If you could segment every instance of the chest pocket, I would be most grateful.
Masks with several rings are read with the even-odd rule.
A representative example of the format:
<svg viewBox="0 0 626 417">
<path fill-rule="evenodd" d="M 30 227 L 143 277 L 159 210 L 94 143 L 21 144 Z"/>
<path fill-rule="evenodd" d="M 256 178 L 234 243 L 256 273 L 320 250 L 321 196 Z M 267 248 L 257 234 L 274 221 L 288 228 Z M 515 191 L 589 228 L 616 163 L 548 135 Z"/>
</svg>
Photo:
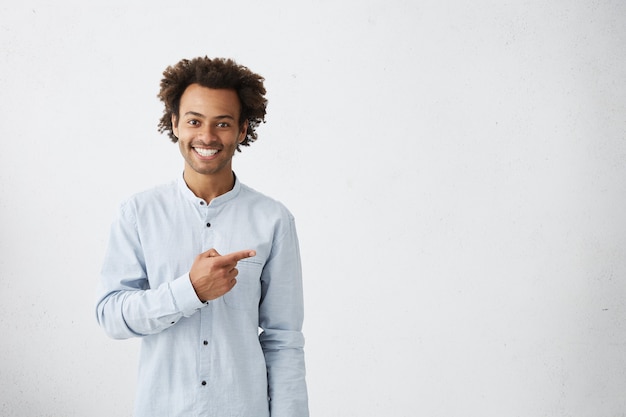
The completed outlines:
<svg viewBox="0 0 626 417">
<path fill-rule="evenodd" d="M 258 309 L 261 291 L 261 282 L 262 264 L 257 262 L 246 260 L 240 260 L 237 265 L 238 274 L 236 278 L 237 282 L 233 289 L 224 295 L 224 300 L 227 306 L 239 310 L 249 310 Z"/>
</svg>

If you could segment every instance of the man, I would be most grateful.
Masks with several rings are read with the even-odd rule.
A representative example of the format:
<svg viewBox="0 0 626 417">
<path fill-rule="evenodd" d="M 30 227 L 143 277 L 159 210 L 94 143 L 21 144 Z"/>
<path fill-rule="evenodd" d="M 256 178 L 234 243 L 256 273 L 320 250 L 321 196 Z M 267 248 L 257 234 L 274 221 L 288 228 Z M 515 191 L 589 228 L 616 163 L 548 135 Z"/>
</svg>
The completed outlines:
<svg viewBox="0 0 626 417">
<path fill-rule="evenodd" d="M 296 417 L 308 416 L 302 331 L 303 307 L 300 255 L 293 216 L 282 204 L 253 190 L 241 183 L 232 170 L 233 153 L 257 139 L 256 127 L 264 121 L 266 106 L 263 78 L 231 60 L 204 58 L 182 61 L 164 70 L 159 97 L 166 106 L 158 128 L 178 144 L 185 162 L 183 175 L 170 184 L 139 193 L 122 203 L 111 228 L 109 243 L 102 270 L 96 309 L 98 322 L 109 336 L 118 339 L 142 337 L 135 417 L 183 416 Z"/>
</svg>

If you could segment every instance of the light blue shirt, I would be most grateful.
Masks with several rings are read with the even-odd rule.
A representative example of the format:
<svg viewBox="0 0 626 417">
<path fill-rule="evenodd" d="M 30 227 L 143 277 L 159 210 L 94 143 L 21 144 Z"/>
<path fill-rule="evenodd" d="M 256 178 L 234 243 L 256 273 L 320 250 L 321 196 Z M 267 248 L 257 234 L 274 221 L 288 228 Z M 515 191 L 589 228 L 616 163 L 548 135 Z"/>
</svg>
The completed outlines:
<svg viewBox="0 0 626 417">
<path fill-rule="evenodd" d="M 196 196 L 187 186 L 181 175 L 177 181 L 135 195 L 123 203 L 111 227 L 109 242 L 102 270 L 96 309 L 98 322 L 108 335 L 117 339 L 142 337 L 135 408 L 135 417 L 213 416 L 218 417 L 307 417 L 308 411 L 302 332 L 303 302 L 301 268 L 298 241 L 293 216 L 282 204 L 236 181 L 233 189 L 207 203 Z M 220 298 L 204 303 L 199 300 L 190 282 L 189 271 L 195 256 L 212 248 L 223 254 L 246 249 L 256 250 L 256 256 L 238 262 L 237 285 Z"/>
</svg>

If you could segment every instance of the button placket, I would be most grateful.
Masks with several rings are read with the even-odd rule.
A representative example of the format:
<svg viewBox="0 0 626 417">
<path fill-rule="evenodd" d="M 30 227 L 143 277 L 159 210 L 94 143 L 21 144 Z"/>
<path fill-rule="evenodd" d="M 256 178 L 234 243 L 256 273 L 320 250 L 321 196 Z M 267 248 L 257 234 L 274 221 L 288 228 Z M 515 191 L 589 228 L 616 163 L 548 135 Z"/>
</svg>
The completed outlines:
<svg viewBox="0 0 626 417">
<path fill-rule="evenodd" d="M 211 224 L 209 220 L 209 207 L 207 203 L 203 200 L 199 200 L 199 205 L 203 207 L 204 208 L 205 220 L 205 226 L 208 228 L 212 227 L 211 226 Z"/>
<path fill-rule="evenodd" d="M 197 347 L 198 351 L 198 355 L 200 359 L 198 365 L 199 378 L 201 386 L 205 389 L 210 389 L 211 359 L 212 353 L 210 347 L 210 342 L 212 335 L 211 311 L 213 307 L 211 303 L 200 311 L 200 330 L 198 343 Z"/>
</svg>

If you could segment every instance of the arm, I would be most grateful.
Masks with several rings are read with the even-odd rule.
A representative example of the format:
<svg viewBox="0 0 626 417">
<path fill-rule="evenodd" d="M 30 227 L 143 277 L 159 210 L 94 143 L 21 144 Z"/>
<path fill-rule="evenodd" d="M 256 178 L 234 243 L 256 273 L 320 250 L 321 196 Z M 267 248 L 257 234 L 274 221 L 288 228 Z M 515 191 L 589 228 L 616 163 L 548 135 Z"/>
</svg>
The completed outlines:
<svg viewBox="0 0 626 417">
<path fill-rule="evenodd" d="M 259 325 L 263 331 L 259 336 L 267 365 L 271 417 L 305 417 L 309 416 L 306 382 L 305 383 L 304 338 L 302 333 L 303 311 L 302 276 L 297 235 L 293 218 L 291 216 L 280 226 L 270 255 L 262 273 L 262 297 L 259 309 Z"/>
<path fill-rule="evenodd" d="M 97 321 L 110 337 L 120 339 L 157 333 L 167 329 L 183 317 L 191 315 L 205 305 L 197 298 L 188 273 L 169 282 L 165 282 L 156 288 L 150 288 L 143 252 L 132 207 L 128 203 L 121 206 L 117 216 L 111 227 L 108 246 L 102 269 L 96 307 Z"/>
</svg>

